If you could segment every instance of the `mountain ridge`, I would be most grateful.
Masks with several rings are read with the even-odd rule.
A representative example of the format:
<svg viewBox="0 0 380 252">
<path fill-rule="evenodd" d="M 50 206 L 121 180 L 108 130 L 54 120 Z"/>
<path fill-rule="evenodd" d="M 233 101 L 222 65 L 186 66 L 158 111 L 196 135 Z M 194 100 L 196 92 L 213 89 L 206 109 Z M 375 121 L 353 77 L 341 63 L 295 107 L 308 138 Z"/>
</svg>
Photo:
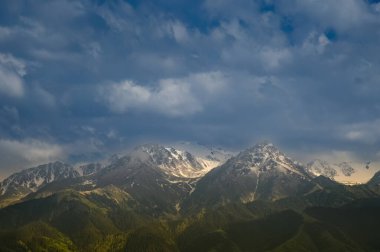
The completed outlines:
<svg viewBox="0 0 380 252">
<path fill-rule="evenodd" d="M 107 161 L 75 167 L 57 162 L 54 171 L 72 171 L 73 176 L 49 176 L 44 173 L 47 182 L 28 188 L 31 183 L 18 183 L 24 191 L 15 198 L 2 199 L 0 210 L 0 251 L 139 251 L 143 248 L 155 251 L 249 251 L 253 249 L 260 251 L 295 251 L 300 248 L 308 248 L 324 245 L 330 248 L 346 251 L 361 251 L 363 241 L 370 243 L 370 248 L 379 249 L 380 245 L 372 245 L 378 236 L 368 239 L 345 236 L 356 234 L 345 225 L 340 229 L 342 222 L 358 217 L 365 221 L 365 225 L 355 222 L 356 226 L 362 228 L 371 225 L 365 232 L 373 230 L 371 222 L 355 208 L 364 209 L 369 216 L 376 219 L 380 198 L 380 171 L 369 183 L 358 185 L 345 185 L 325 176 L 316 176 L 300 163 L 289 157 L 272 144 L 264 143 L 248 148 L 215 167 L 207 167 L 203 161 L 206 156 L 198 157 L 186 151 L 159 145 L 143 145 L 122 156 L 116 156 Z M 323 222 L 324 218 L 333 218 L 335 213 L 337 208 L 344 218 L 332 226 Z M 34 171 L 33 176 L 25 176 L 33 182 L 39 172 L 47 169 L 42 166 L 25 171 Z M 280 246 L 287 249 L 279 250 Z"/>
<path fill-rule="evenodd" d="M 233 172 L 238 173 L 252 182 L 246 182 L 249 189 L 245 195 L 241 195 L 241 201 L 249 202 L 259 198 L 260 182 L 273 183 L 278 187 L 291 177 L 295 178 L 292 184 L 298 184 L 303 180 L 305 185 L 315 177 L 322 175 L 334 180 L 337 168 L 347 172 L 346 176 L 350 176 L 356 172 L 347 162 L 333 166 L 322 160 L 314 160 L 305 166 L 300 163 L 289 158 L 271 143 L 263 142 L 244 150 L 234 156 L 222 150 L 217 153 L 219 159 L 211 156 L 214 149 L 203 149 L 202 157 L 196 156 L 185 150 L 181 150 L 157 144 L 146 144 L 137 147 L 123 156 L 114 155 L 110 158 L 102 162 L 84 164 L 75 167 L 59 161 L 27 169 L 11 175 L 0 183 L 0 207 L 21 199 L 30 193 L 37 191 L 46 185 L 57 180 L 71 179 L 83 177 L 82 183 L 94 187 L 101 185 L 116 183 L 120 180 L 131 181 L 129 187 L 138 186 L 148 177 L 139 179 L 140 183 L 132 181 L 138 177 L 132 178 L 133 170 L 126 171 L 123 167 L 132 167 L 138 164 L 152 168 L 146 169 L 152 178 L 150 183 L 162 188 L 164 184 L 176 191 L 176 186 L 180 185 L 185 194 L 191 194 L 196 190 L 195 185 L 210 174 L 214 169 L 232 162 Z M 266 191 L 267 198 L 287 197 L 286 193 L 275 192 L 271 197 Z M 54 174 L 51 169 L 47 172 L 48 167 L 56 167 L 58 173 Z M 115 164 L 121 166 L 114 171 L 115 176 L 109 173 L 115 168 Z M 270 182 L 271 177 L 277 177 L 275 181 Z M 7 194 L 8 188 L 13 188 L 11 193 Z M 62 173 L 67 175 L 60 175 L 60 167 Z M 159 176 L 158 181 L 154 176 Z M 278 180 L 282 183 L 274 182 Z M 54 177 L 50 178 L 52 173 Z"/>
</svg>

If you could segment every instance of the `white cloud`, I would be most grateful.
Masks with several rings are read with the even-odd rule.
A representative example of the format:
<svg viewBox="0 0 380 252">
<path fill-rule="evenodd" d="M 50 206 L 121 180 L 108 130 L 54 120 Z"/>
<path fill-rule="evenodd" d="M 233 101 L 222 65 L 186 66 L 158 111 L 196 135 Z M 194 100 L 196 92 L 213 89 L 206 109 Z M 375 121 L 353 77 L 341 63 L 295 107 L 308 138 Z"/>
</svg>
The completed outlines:
<svg viewBox="0 0 380 252">
<path fill-rule="evenodd" d="M 312 146 L 324 143 L 328 147 L 350 142 L 354 146 L 362 142 L 361 154 L 379 146 L 371 144 L 380 137 L 374 127 L 366 125 L 353 125 L 337 132 L 332 130 L 343 122 L 352 121 L 370 116 L 379 111 L 380 103 L 376 99 L 378 95 L 379 41 L 378 26 L 372 23 L 379 10 L 379 4 L 370 5 L 360 0 L 318 0 L 248 1 L 208 0 L 199 9 L 205 18 L 201 25 L 183 17 L 181 12 L 169 12 L 158 3 L 153 13 L 148 4 L 141 8 L 134 8 L 124 1 L 108 2 L 102 5 L 90 4 L 61 8 L 59 1 L 54 5 L 36 4 L 22 17 L 17 17 L 5 27 L 0 27 L 0 40 L 4 52 L 28 56 L 28 72 L 33 69 L 33 74 L 28 75 L 28 86 L 22 81 L 26 72 L 24 63 L 8 55 L 1 55 L 0 74 L 0 92 L 17 98 L 28 91 L 26 102 L 0 104 L 1 133 L 5 135 L 27 135 L 36 128 L 48 128 L 51 123 L 61 123 L 63 113 L 65 122 L 82 124 L 83 118 L 100 128 L 104 125 L 114 125 L 117 135 L 110 133 L 109 138 L 121 139 L 126 133 L 115 124 L 114 115 L 105 113 L 93 103 L 93 80 L 124 80 L 100 89 L 102 100 L 112 112 L 121 113 L 119 127 L 128 123 L 131 118 L 123 115 L 131 111 L 144 112 L 134 118 L 144 118 L 146 112 L 174 117 L 201 114 L 184 128 L 183 121 L 170 118 L 170 127 L 187 133 L 189 128 L 195 133 L 190 135 L 202 141 L 208 136 L 216 141 L 226 142 L 225 132 L 236 138 L 234 142 L 243 144 L 252 135 L 271 135 L 275 138 L 300 139 L 307 133 L 304 138 Z M 56 109 L 56 117 L 37 117 L 32 115 L 40 112 L 41 104 Z M 50 133 L 66 139 L 72 137 L 70 130 L 53 127 Z M 265 2 L 274 6 L 274 11 L 269 10 L 260 14 L 260 4 Z M 144 134 L 156 137 L 165 135 L 145 129 Z M 224 74 L 210 72 L 216 69 L 222 69 Z M 26 106 L 31 108 L 28 116 L 24 115 Z M 98 129 L 93 135 L 103 134 Z M 61 67 L 67 70 L 62 76 Z M 154 123 L 154 117 L 146 120 Z M 230 89 L 224 88 L 228 81 Z M 22 45 L 18 41 L 29 41 Z M 79 18 L 83 10 L 85 15 Z M 237 129 L 240 137 L 235 135 Z"/>
<path fill-rule="evenodd" d="M 21 60 L 17 59 L 11 55 L 9 54 L 0 54 L 0 63 L 5 66 L 11 70 L 15 71 L 19 76 L 24 76 L 26 73 L 26 67 L 25 63 Z"/>
<path fill-rule="evenodd" d="M 261 59 L 265 66 L 271 69 L 279 67 L 282 63 L 285 63 L 290 61 L 292 56 L 291 52 L 287 49 L 286 48 L 282 49 L 263 48 L 260 53 Z"/>
<path fill-rule="evenodd" d="M 4 139 L 0 139 L 0 171 L 5 173 L 1 174 L 0 173 L 0 177 L 7 173 L 11 173 L 23 168 L 32 167 L 32 166 L 49 162 L 54 161 L 63 157 L 64 157 L 64 152 L 62 148 L 58 145 L 49 143 L 35 139 L 28 139 L 21 141 Z"/>
<path fill-rule="evenodd" d="M 373 121 L 367 122 L 357 123 L 343 126 L 340 130 L 343 134 L 343 138 L 351 141 L 372 144 L 380 141 L 380 119 L 378 119 Z"/>
<path fill-rule="evenodd" d="M 9 54 L 0 54 L 0 93 L 3 93 L 9 96 L 15 97 L 19 97 L 23 96 L 24 92 L 24 86 L 22 77 L 26 74 L 26 67 L 24 62 L 16 58 Z"/>
<path fill-rule="evenodd" d="M 120 31 L 126 32 L 127 31 L 135 31 L 140 29 L 131 22 L 127 22 L 132 18 L 136 18 L 139 16 L 136 16 L 135 12 L 132 6 L 127 3 L 127 2 L 122 1 L 117 3 L 117 12 L 113 9 L 109 8 L 100 8 L 97 10 L 99 15 L 103 18 L 112 29 L 119 32 Z M 145 15 L 144 18 L 146 18 Z"/>
<path fill-rule="evenodd" d="M 102 95 L 110 109 L 118 113 L 123 113 L 132 110 L 152 111 L 158 113 L 174 117 L 192 114 L 199 112 L 203 109 L 203 105 L 206 103 L 206 99 L 218 94 L 226 85 L 225 77 L 219 72 L 202 73 L 192 74 L 183 78 L 172 78 L 162 79 L 158 81 L 158 85 L 154 88 L 136 84 L 132 81 L 128 80 L 105 87 L 101 88 Z"/>
<path fill-rule="evenodd" d="M 349 30 L 361 25 L 373 22 L 378 22 L 375 16 L 371 14 L 368 7 L 364 1 L 356 0 L 333 0 L 335 1 L 327 0 L 295 0 L 291 1 L 280 1 L 281 6 L 285 8 L 287 12 L 296 13 L 301 13 L 313 19 L 314 21 L 326 26 L 334 27 L 342 31 Z"/>
<path fill-rule="evenodd" d="M 148 102 L 151 95 L 151 91 L 145 87 L 136 85 L 134 82 L 127 80 L 121 83 L 114 84 L 110 87 L 106 89 L 107 88 L 102 88 L 102 92 L 105 92 L 106 99 L 110 107 L 113 111 L 121 113 L 126 111 L 130 109 L 130 108 L 142 106 Z"/>
<path fill-rule="evenodd" d="M 166 29 L 169 34 L 179 43 L 183 43 L 188 41 L 190 38 L 189 32 L 188 31 L 184 24 L 178 21 L 171 21 L 166 24 Z"/>
<path fill-rule="evenodd" d="M 23 83 L 22 79 L 16 74 L 12 72 L 7 70 L 0 66 L 0 92 L 13 97 L 19 97 L 23 96 L 24 92 Z"/>
<path fill-rule="evenodd" d="M 201 101 L 198 100 L 196 96 L 192 93 L 190 85 L 182 80 L 174 79 L 166 79 L 160 81 L 159 90 L 153 95 L 151 100 L 152 106 L 157 107 L 158 111 L 162 113 L 174 116 L 178 116 L 195 113 L 201 111 L 202 109 Z"/>
<path fill-rule="evenodd" d="M 313 31 L 309 33 L 309 34 L 305 40 L 302 45 L 302 53 L 309 54 L 322 54 L 325 50 L 326 47 L 330 44 L 330 40 L 323 34 L 318 34 L 317 32 Z"/>
<path fill-rule="evenodd" d="M 261 70 L 270 71 L 277 71 L 291 62 L 293 58 L 292 51 L 283 33 L 278 29 L 279 23 L 278 18 L 270 14 L 257 14 L 254 19 L 244 20 L 244 23 L 239 19 L 233 18 L 226 21 L 222 21 L 220 25 L 211 31 L 209 39 L 213 40 L 213 44 L 220 46 L 220 55 L 225 64 L 234 69 L 239 68 L 249 68 L 256 72 Z"/>
</svg>

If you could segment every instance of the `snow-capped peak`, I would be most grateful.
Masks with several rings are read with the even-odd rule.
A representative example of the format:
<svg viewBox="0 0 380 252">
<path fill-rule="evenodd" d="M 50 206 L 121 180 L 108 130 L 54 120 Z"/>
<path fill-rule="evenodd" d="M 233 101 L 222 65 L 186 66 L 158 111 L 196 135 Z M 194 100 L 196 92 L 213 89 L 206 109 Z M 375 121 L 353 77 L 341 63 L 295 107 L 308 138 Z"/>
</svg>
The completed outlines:
<svg viewBox="0 0 380 252">
<path fill-rule="evenodd" d="M 326 161 L 318 159 L 315 159 L 307 164 L 307 168 L 309 172 L 310 172 L 316 176 L 320 176 L 321 175 L 329 178 L 332 179 L 337 175 L 337 172 L 335 168 L 334 168 Z"/>
<path fill-rule="evenodd" d="M 221 163 L 218 161 L 205 158 L 197 157 L 187 151 L 181 150 L 176 149 L 172 147 L 166 147 L 158 145 L 144 145 L 137 148 L 136 150 L 145 153 L 149 155 L 150 161 L 159 167 L 163 172 L 169 176 L 184 178 L 197 178 L 202 176 L 209 171 Z"/>
<path fill-rule="evenodd" d="M 60 161 L 55 162 L 42 165 L 24 170 L 13 174 L 4 180 L 0 184 L 0 195 L 4 195 L 7 191 L 12 190 L 20 190 L 21 188 L 25 190 L 35 191 L 42 186 L 46 184 L 54 181 L 63 179 L 68 178 L 73 178 L 81 176 L 73 167 Z"/>
<path fill-rule="evenodd" d="M 298 162 L 294 161 L 288 157 L 283 153 L 276 147 L 271 143 L 260 143 L 240 153 L 236 157 L 236 161 L 240 166 L 249 167 L 252 171 L 257 172 L 263 172 L 275 169 L 278 171 L 288 173 L 295 173 L 304 177 L 309 177 L 308 174 Z"/>
<path fill-rule="evenodd" d="M 373 176 L 376 171 L 375 169 L 365 169 L 363 163 L 351 162 L 330 163 L 326 161 L 318 159 L 315 159 L 307 164 L 307 170 L 311 173 L 316 176 L 324 176 L 343 184 L 360 184 L 365 183 Z"/>
</svg>

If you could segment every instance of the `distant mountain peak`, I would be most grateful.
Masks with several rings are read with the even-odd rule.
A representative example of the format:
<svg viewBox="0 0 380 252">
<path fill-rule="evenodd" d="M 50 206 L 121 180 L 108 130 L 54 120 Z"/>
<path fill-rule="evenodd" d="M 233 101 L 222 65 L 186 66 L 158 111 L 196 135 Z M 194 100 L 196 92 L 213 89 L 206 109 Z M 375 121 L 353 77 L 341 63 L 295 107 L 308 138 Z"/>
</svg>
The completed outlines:
<svg viewBox="0 0 380 252">
<path fill-rule="evenodd" d="M 252 170 L 256 172 L 262 172 L 271 170 L 276 169 L 277 171 L 289 173 L 290 172 L 296 173 L 303 176 L 309 177 L 308 173 L 305 170 L 298 162 L 294 161 L 282 152 L 274 145 L 271 143 L 265 142 L 257 144 L 252 147 L 245 150 L 241 152 L 236 156 L 235 161 L 240 166 L 244 167 L 248 167 Z"/>
<path fill-rule="evenodd" d="M 199 180 L 197 187 L 191 197 L 196 198 L 206 204 L 209 202 L 217 202 L 224 204 L 223 202 L 234 202 L 238 201 L 246 203 L 258 200 L 276 200 L 295 195 L 301 195 L 310 191 L 315 186 L 312 182 L 312 177 L 299 163 L 294 161 L 281 152 L 277 147 L 270 143 L 260 143 L 241 152 L 237 155 Z"/>
<path fill-rule="evenodd" d="M 279 150 L 275 145 L 269 142 L 264 142 L 255 145 L 247 149 L 240 153 L 240 154 L 247 155 L 251 155 L 259 157 L 273 158 L 281 156 L 286 157 L 286 155 Z"/>
<path fill-rule="evenodd" d="M 315 159 L 313 160 L 307 164 L 307 168 L 310 172 L 316 176 L 321 176 L 321 175 L 329 178 L 332 179 L 337 175 L 337 172 L 327 161 L 318 159 Z"/>
<path fill-rule="evenodd" d="M 55 181 L 67 178 L 74 178 L 80 176 L 79 172 L 75 170 L 72 166 L 61 161 L 53 162 L 26 169 L 19 172 L 13 174 L 4 180 L 0 184 L 0 195 L 20 191 L 35 191 L 45 184 Z"/>
<path fill-rule="evenodd" d="M 165 146 L 156 144 L 146 144 L 135 148 L 133 156 L 137 156 L 141 159 L 147 158 L 153 164 L 158 166 L 166 175 L 174 177 L 185 178 L 198 178 L 202 176 L 213 168 L 219 165 L 221 163 L 219 161 L 198 157 L 185 150 L 179 150 L 175 148 L 169 146 Z M 142 154 L 148 155 L 146 156 L 140 154 Z"/>
<path fill-rule="evenodd" d="M 315 159 L 313 160 L 307 164 L 306 169 L 315 176 L 324 176 L 341 183 L 348 183 L 346 179 L 354 179 L 356 175 L 360 177 L 360 174 L 357 174 L 357 170 L 353 168 L 351 163 L 347 162 L 334 163 L 330 163 L 324 160 L 319 159 Z M 360 181 L 359 178 L 358 181 Z"/>
</svg>

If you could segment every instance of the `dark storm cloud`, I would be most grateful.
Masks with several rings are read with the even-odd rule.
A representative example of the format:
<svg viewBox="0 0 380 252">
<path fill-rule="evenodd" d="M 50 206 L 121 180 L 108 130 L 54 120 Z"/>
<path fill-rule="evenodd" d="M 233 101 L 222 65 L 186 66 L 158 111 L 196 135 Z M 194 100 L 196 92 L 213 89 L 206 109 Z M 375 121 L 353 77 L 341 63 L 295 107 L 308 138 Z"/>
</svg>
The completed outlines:
<svg viewBox="0 0 380 252">
<path fill-rule="evenodd" d="M 0 6 L 0 155 L 9 157 L 1 161 L 1 169 L 6 172 L 23 166 L 60 158 L 80 160 L 85 155 L 92 157 L 102 153 L 116 151 L 143 141 L 169 141 L 186 140 L 235 148 L 239 148 L 264 139 L 273 141 L 287 150 L 320 153 L 339 151 L 350 153 L 357 158 L 375 159 L 380 147 L 379 123 L 380 109 L 380 72 L 380 4 L 376 1 L 353 0 L 321 1 L 310 0 L 204 1 L 71 1 L 51 0 L 47 1 L 1 1 Z"/>
</svg>

